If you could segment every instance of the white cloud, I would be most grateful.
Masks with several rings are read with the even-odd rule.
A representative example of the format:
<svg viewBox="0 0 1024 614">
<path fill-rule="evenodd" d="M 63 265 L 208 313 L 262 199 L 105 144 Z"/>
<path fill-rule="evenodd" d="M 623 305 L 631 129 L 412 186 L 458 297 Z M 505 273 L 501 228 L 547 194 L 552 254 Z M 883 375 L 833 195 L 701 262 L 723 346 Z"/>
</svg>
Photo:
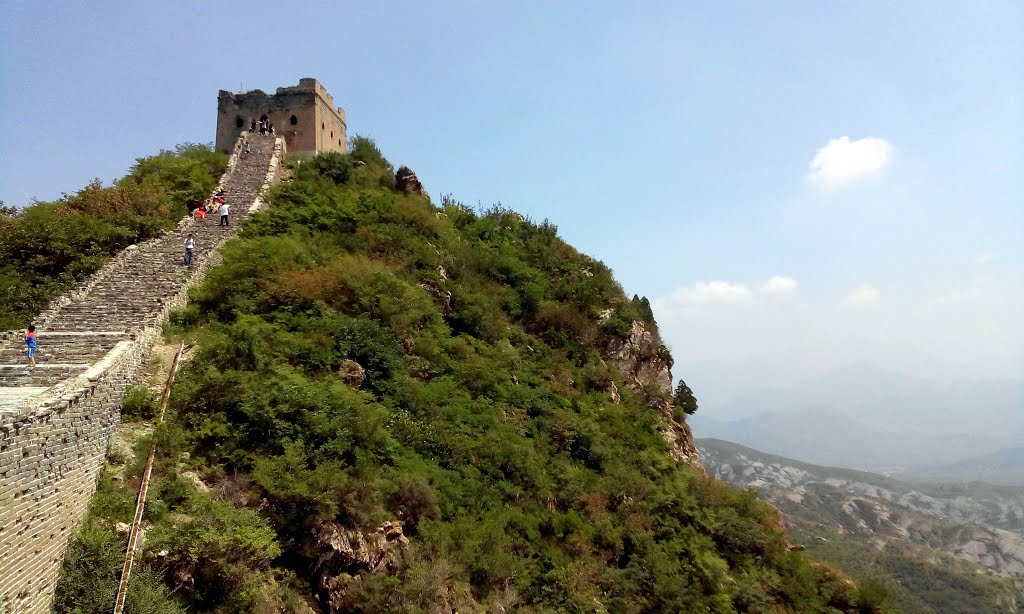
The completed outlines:
<svg viewBox="0 0 1024 614">
<path fill-rule="evenodd" d="M 891 162 L 893 146 L 883 138 L 866 137 L 852 142 L 847 135 L 831 140 L 819 150 L 809 164 L 808 180 L 826 190 L 835 190 L 857 181 L 877 174 Z"/>
<path fill-rule="evenodd" d="M 978 255 L 975 259 L 975 264 L 980 265 L 985 265 L 993 261 L 995 255 L 991 252 L 985 252 Z"/>
<path fill-rule="evenodd" d="M 760 291 L 767 294 L 780 295 L 794 294 L 797 290 L 798 286 L 798 282 L 794 279 L 790 277 L 780 276 L 774 276 L 769 279 L 760 287 Z"/>
<path fill-rule="evenodd" d="M 662 299 L 664 306 L 669 308 L 674 307 L 713 304 L 736 304 L 753 302 L 754 294 L 750 288 L 743 284 L 736 284 L 724 281 L 702 282 L 696 282 L 693 286 L 677 288 L 667 299 Z"/>
<path fill-rule="evenodd" d="M 881 294 L 878 289 L 868 284 L 864 284 L 856 288 L 843 299 L 843 305 L 858 307 L 873 307 L 879 305 L 881 301 Z"/>
</svg>

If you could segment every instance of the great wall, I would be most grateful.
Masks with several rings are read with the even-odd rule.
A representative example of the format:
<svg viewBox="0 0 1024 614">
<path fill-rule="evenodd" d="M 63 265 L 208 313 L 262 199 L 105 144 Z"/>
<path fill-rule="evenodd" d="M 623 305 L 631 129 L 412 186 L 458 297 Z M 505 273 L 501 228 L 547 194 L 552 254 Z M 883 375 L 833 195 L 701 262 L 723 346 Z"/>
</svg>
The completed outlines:
<svg viewBox="0 0 1024 614">
<path fill-rule="evenodd" d="M 127 248 L 76 289 L 59 298 L 34 320 L 40 337 L 36 368 L 27 367 L 21 333 L 14 331 L 0 333 L 0 614 L 48 613 L 67 542 L 85 513 L 112 434 L 120 423 L 121 402 L 126 389 L 144 378 L 151 351 L 170 312 L 185 305 L 188 289 L 219 261 L 219 248 L 237 231 L 237 222 L 263 205 L 262 193 L 278 178 L 286 148 L 285 139 L 243 133 L 236 142 L 220 186 L 232 207 L 231 226 L 219 226 L 217 215 L 203 221 L 185 217 L 172 232 Z M 184 238 L 194 232 L 197 257 L 189 268 L 183 264 Z M 249 141 L 252 152 L 243 154 L 243 142 Z"/>
</svg>

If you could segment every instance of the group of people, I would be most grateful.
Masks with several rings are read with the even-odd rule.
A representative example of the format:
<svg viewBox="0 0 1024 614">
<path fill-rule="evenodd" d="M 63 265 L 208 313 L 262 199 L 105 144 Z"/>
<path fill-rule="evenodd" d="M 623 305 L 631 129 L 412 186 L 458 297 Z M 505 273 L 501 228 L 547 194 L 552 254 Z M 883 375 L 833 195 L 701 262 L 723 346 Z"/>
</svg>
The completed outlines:
<svg viewBox="0 0 1024 614">
<path fill-rule="evenodd" d="M 250 133 L 255 133 L 258 129 L 260 136 L 270 135 L 274 135 L 274 123 L 267 118 L 264 118 L 259 120 L 253 119 L 251 120 L 250 129 Z"/>
<path fill-rule="evenodd" d="M 195 219 L 204 221 L 208 216 L 212 216 L 215 209 L 220 214 L 220 220 L 218 226 L 230 226 L 229 218 L 230 210 L 230 205 L 226 202 L 224 189 L 220 189 L 209 198 L 194 211 Z M 189 267 L 192 263 L 194 251 L 196 246 L 196 242 L 194 233 L 189 233 L 184 242 L 185 253 L 184 256 L 184 264 Z"/>
<path fill-rule="evenodd" d="M 230 205 L 226 202 L 224 189 L 220 189 L 209 198 L 194 211 L 195 219 L 204 221 L 208 215 L 212 215 L 215 207 L 219 213 L 220 219 L 219 226 L 229 226 L 229 219 Z M 34 325 L 29 325 L 25 335 L 25 340 L 27 347 L 26 351 L 30 365 L 35 368 L 35 355 L 37 351 L 37 337 Z M 189 233 L 184 242 L 184 262 L 185 266 L 191 266 L 196 245 L 195 233 Z"/>
<path fill-rule="evenodd" d="M 194 211 L 195 218 L 198 220 L 205 220 L 207 216 L 212 215 L 216 209 L 220 216 L 219 226 L 230 226 L 229 219 L 230 205 L 226 203 L 224 190 L 220 189 L 209 198 Z"/>
</svg>

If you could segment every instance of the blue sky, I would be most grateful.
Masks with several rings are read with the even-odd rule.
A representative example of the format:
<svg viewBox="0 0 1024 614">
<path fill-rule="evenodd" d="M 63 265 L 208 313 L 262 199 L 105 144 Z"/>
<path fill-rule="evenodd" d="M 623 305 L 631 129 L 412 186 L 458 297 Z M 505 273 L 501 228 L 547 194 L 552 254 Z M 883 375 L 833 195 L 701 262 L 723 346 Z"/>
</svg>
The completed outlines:
<svg viewBox="0 0 1024 614">
<path fill-rule="evenodd" d="M 676 375 L 687 379 L 708 407 L 761 385 L 794 383 L 829 369 L 862 362 L 933 379 L 1024 376 L 1024 6 L 1017 2 L 796 2 L 302 3 L 97 3 L 7 2 L 0 23 L 0 153 L 7 171 L 0 176 L 0 200 L 17 205 L 74 191 L 94 176 L 108 181 L 124 173 L 135 158 L 184 141 L 210 142 L 214 134 L 217 90 L 275 89 L 309 75 L 322 81 L 348 113 L 350 133 L 372 135 L 392 162 L 412 166 L 434 196 L 449 193 L 468 204 L 501 202 L 538 219 L 550 218 L 573 245 L 609 263 L 628 292 L 650 296 L 677 359 Z"/>
</svg>

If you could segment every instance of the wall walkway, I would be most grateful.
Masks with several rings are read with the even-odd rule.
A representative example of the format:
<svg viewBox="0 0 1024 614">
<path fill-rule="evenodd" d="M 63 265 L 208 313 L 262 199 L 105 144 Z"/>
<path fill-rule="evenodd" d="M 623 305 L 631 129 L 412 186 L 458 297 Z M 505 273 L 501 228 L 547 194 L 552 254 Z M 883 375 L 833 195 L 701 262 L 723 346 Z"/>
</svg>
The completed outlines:
<svg viewBox="0 0 1024 614">
<path fill-rule="evenodd" d="M 19 332 L 0 333 L 0 614 L 42 614 L 48 611 L 67 542 L 84 516 L 111 436 L 119 423 L 121 403 L 125 388 L 144 379 L 146 362 L 170 311 L 186 304 L 188 287 L 200 280 L 219 259 L 219 247 L 232 236 L 244 215 L 261 207 L 263 189 L 276 179 L 284 154 L 284 140 L 243 134 L 251 143 L 253 153 L 242 157 L 240 139 L 220 185 L 232 207 L 231 227 L 219 227 L 216 215 L 202 222 L 187 218 L 165 235 L 127 248 L 77 289 L 59 298 L 35 320 L 40 343 L 36 369 L 28 369 Z M 183 266 L 184 240 L 191 231 L 197 243 L 192 267 Z"/>
</svg>

